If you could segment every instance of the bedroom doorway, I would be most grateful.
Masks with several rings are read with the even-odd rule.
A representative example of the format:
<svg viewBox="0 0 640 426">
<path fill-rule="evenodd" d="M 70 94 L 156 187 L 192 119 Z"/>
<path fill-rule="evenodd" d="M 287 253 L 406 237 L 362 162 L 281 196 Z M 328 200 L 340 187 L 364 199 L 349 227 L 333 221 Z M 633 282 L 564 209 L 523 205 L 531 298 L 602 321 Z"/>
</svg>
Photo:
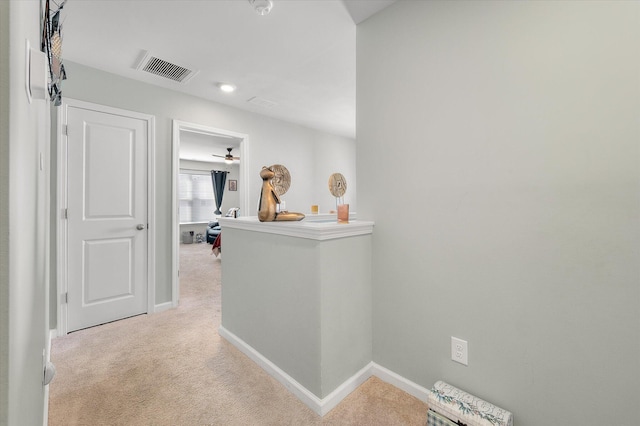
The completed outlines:
<svg viewBox="0 0 640 426">
<path fill-rule="evenodd" d="M 210 170 L 223 170 L 231 172 L 226 182 L 222 205 L 221 207 L 223 216 L 230 207 L 240 207 L 240 215 L 248 214 L 248 187 L 247 168 L 249 152 L 248 135 L 239 132 L 192 123 L 174 120 L 172 140 L 172 207 L 172 307 L 178 306 L 180 286 L 179 282 L 180 272 L 179 252 L 183 229 L 200 229 L 200 232 L 194 230 L 194 236 L 206 229 L 207 223 L 215 218 L 215 204 L 203 206 L 200 201 L 194 203 L 190 200 L 180 199 L 180 183 L 189 178 L 198 181 L 200 185 L 211 185 Z M 235 159 L 232 163 L 225 163 L 224 156 L 230 152 Z M 202 237 L 206 244 L 206 231 Z"/>
</svg>

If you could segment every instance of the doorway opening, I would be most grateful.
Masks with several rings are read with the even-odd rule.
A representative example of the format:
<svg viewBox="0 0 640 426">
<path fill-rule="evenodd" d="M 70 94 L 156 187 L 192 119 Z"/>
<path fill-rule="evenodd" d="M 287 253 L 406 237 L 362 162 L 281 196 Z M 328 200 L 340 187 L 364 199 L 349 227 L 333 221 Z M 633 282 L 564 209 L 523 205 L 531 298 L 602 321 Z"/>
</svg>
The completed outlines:
<svg viewBox="0 0 640 426">
<path fill-rule="evenodd" d="M 249 203 L 248 178 L 248 168 L 249 144 L 248 135 L 234 131 L 197 124 L 174 120 L 172 140 L 172 207 L 172 298 L 171 307 L 177 307 L 179 298 L 179 254 L 182 232 L 198 234 L 194 231 L 189 231 L 189 220 L 197 227 L 205 229 L 209 221 L 215 220 L 215 203 L 210 209 L 210 217 L 204 218 L 202 210 L 198 213 L 193 207 L 190 200 L 180 200 L 180 180 L 190 176 L 203 179 L 213 170 L 221 170 L 230 172 L 230 177 L 226 182 L 221 212 L 223 216 L 228 208 L 239 207 L 239 215 L 247 215 Z M 226 163 L 224 158 L 230 151 L 235 160 Z M 206 233 L 202 237 L 206 244 Z M 209 174 L 208 182 L 212 182 Z"/>
</svg>

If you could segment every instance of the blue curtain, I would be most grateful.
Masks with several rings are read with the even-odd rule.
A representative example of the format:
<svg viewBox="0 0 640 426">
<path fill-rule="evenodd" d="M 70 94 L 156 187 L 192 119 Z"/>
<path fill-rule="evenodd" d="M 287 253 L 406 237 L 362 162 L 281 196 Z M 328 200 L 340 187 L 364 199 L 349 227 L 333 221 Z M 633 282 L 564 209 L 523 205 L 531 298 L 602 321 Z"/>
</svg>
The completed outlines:
<svg viewBox="0 0 640 426">
<path fill-rule="evenodd" d="M 215 200 L 216 204 L 216 211 L 214 212 L 217 216 L 221 214 L 220 208 L 222 204 L 224 190 L 226 181 L 227 171 L 221 171 L 211 170 L 211 174 Z"/>
</svg>

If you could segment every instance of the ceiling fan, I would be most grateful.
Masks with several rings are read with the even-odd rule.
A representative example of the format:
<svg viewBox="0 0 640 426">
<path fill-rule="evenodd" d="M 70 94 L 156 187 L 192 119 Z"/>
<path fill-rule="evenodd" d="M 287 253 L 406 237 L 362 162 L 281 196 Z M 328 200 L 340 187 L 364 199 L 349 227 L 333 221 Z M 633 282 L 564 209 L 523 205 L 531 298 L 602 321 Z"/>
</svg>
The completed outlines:
<svg viewBox="0 0 640 426">
<path fill-rule="evenodd" d="M 236 157 L 231 154 L 231 152 L 233 148 L 227 148 L 228 153 L 226 155 L 222 156 L 223 155 L 212 154 L 212 156 L 222 158 L 224 158 L 225 163 L 230 164 L 232 164 L 234 160 L 240 160 L 240 157 Z"/>
</svg>

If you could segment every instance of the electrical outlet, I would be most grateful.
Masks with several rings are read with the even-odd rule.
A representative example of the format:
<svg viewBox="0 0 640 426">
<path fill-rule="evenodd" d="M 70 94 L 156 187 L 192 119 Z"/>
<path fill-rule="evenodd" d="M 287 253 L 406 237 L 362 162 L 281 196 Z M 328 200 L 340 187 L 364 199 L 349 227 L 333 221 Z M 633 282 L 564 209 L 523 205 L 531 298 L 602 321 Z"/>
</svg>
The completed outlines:
<svg viewBox="0 0 640 426">
<path fill-rule="evenodd" d="M 460 363 L 468 367 L 468 343 L 467 341 L 451 336 L 451 357 L 453 361 Z"/>
</svg>

